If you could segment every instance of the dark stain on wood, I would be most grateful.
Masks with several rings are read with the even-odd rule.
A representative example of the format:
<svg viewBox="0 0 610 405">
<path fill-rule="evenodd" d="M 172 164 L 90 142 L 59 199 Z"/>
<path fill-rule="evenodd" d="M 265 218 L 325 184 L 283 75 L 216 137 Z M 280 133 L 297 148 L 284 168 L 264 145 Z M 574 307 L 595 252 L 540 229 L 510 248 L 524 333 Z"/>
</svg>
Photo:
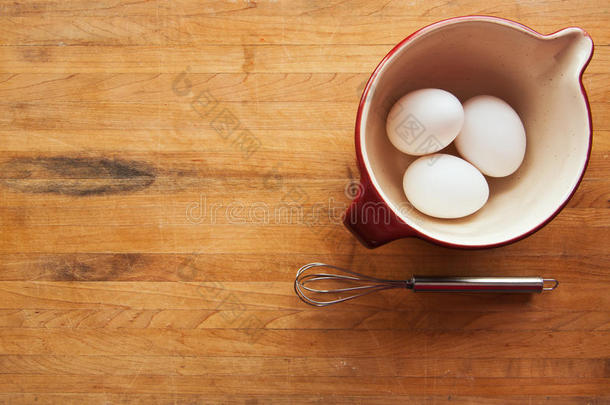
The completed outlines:
<svg viewBox="0 0 610 405">
<path fill-rule="evenodd" d="M 36 46 L 26 46 L 22 48 L 22 54 L 25 61 L 32 62 L 49 62 L 50 58 L 50 54 L 48 48 L 44 47 Z"/>
<path fill-rule="evenodd" d="M 37 158 L 15 158 L 0 164 L 0 181 L 6 187 L 12 190 L 28 193 L 43 193 L 79 196 L 91 196 L 133 192 L 147 188 L 154 182 L 156 177 L 153 168 L 140 162 L 101 158 L 61 157 L 41 157 Z"/>
<path fill-rule="evenodd" d="M 69 256 L 56 261 L 51 261 L 45 264 L 47 273 L 53 274 L 54 281 L 101 281 L 130 280 L 130 274 L 142 259 L 141 254 L 112 254 L 110 255 L 103 255 L 103 260 L 92 260 L 86 255 L 79 255 Z"/>
<path fill-rule="evenodd" d="M 252 71 L 254 64 L 254 57 L 255 57 L 253 49 L 252 49 L 248 46 L 244 46 L 243 49 L 243 57 L 242 70 L 247 73 Z"/>
</svg>

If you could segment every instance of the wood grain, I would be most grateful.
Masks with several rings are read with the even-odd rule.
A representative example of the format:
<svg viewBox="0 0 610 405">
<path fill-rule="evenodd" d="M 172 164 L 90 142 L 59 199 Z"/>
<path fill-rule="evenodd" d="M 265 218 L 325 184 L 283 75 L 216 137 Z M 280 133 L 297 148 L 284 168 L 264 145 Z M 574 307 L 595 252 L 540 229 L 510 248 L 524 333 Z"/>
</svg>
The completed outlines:
<svg viewBox="0 0 610 405">
<path fill-rule="evenodd" d="M 328 45 L 219 45 L 179 46 L 116 46 L 84 45 L 64 46 L 60 45 L 4 46 L 0 47 L 0 73 L 10 73 L 14 72 L 60 74 L 65 72 L 82 73 L 126 73 L 130 72 L 143 74 L 164 73 L 178 74 L 189 68 L 194 73 L 358 73 L 371 72 L 392 47 L 391 45 Z M 590 73 L 605 73 L 604 67 L 610 59 L 610 45 L 601 45 L 596 48 L 597 59 L 588 67 Z"/>
<path fill-rule="evenodd" d="M 289 403 L 317 404 L 331 402 L 337 404 L 345 404 L 364 403 L 378 405 L 383 405 L 393 401 L 418 405 L 433 403 L 451 402 L 453 404 L 511 405 L 527 403 L 532 405 L 547 404 L 552 399 L 553 403 L 561 405 L 579 403 L 593 403 L 601 401 L 607 401 L 609 397 L 605 396 L 594 397 L 590 396 L 543 396 L 539 397 L 528 395 L 505 397 L 500 398 L 487 396 L 447 395 L 398 395 L 394 394 L 357 396 L 359 395 L 340 396 L 336 394 L 324 395 L 317 394 L 311 395 L 275 395 L 271 397 L 267 395 L 245 395 L 225 394 L 223 395 L 205 395 L 205 402 L 210 403 L 220 403 L 232 405 L 241 404 L 253 404 L 266 403 L 272 400 L 282 404 Z M 87 403 L 96 404 L 119 403 L 155 404 L 178 403 L 202 403 L 202 394 L 80 394 L 55 394 L 0 394 L 0 399 L 15 404 L 30 404 L 43 398 L 51 403 L 74 404 Z"/>
<path fill-rule="evenodd" d="M 388 404 L 610 404 L 610 176 L 610 8 L 604 1 L 487 1 L 256 0 L 24 1 L 0 0 L 0 404 Z M 371 251 L 361 246 L 340 224 L 340 215 L 351 200 L 346 188 L 360 177 L 354 158 L 353 127 L 358 101 L 370 72 L 395 43 L 420 27 L 448 17 L 468 14 L 496 15 L 519 21 L 545 34 L 573 25 L 586 29 L 595 40 L 595 54 L 583 78 L 592 109 L 594 133 L 590 164 L 582 183 L 566 207 L 548 226 L 521 242 L 495 250 L 457 251 L 408 238 Z M 557 277 L 562 285 L 551 294 L 524 296 L 492 294 L 428 295 L 392 290 L 325 310 L 306 307 L 292 291 L 295 269 L 310 261 L 328 262 L 380 277 L 405 278 L 414 273 L 433 275 L 541 275 Z M 237 128 L 229 132 L 206 113 L 202 100 L 211 100 Z"/>
</svg>

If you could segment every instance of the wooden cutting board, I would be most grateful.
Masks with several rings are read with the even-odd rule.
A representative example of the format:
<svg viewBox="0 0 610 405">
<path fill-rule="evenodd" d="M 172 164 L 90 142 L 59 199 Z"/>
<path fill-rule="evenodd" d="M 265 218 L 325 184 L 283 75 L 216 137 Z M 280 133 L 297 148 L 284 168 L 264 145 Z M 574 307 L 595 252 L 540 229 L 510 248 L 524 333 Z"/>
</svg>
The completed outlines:
<svg viewBox="0 0 610 405">
<path fill-rule="evenodd" d="M 0 1 L 0 403 L 127 403 L 268 404 L 310 403 L 610 404 L 610 191 L 610 31 L 608 24 L 610 8 L 605 1 L 328 1 L 309 0 L 211 1 Z M 591 102 L 595 134 L 590 164 L 583 182 L 565 210 L 549 225 L 524 241 L 498 249 L 466 252 L 437 247 L 418 240 L 401 240 L 372 251 L 362 247 L 340 224 L 340 215 L 349 202 L 359 175 L 354 160 L 353 125 L 359 97 L 370 72 L 395 43 L 425 24 L 461 14 L 497 15 L 519 21 L 545 34 L 574 24 L 588 30 L 596 44 L 595 55 L 583 79 Z M 401 278 L 417 272 L 433 275 L 545 275 L 561 280 L 558 291 L 537 296 L 419 295 L 399 291 L 328 309 L 309 308 L 295 298 L 291 285 L 298 266 L 318 260 L 381 276 Z"/>
</svg>

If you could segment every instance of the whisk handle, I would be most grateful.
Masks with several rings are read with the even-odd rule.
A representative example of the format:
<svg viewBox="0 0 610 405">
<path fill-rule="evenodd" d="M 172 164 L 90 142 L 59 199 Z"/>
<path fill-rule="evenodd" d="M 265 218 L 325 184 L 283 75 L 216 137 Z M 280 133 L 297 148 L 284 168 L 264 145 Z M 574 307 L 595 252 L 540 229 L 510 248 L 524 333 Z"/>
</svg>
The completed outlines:
<svg viewBox="0 0 610 405">
<path fill-rule="evenodd" d="M 538 293 L 555 289 L 558 285 L 558 281 L 554 279 L 545 279 L 538 277 L 422 277 L 414 276 L 409 284 L 414 292 L 482 292 L 505 293 Z"/>
</svg>

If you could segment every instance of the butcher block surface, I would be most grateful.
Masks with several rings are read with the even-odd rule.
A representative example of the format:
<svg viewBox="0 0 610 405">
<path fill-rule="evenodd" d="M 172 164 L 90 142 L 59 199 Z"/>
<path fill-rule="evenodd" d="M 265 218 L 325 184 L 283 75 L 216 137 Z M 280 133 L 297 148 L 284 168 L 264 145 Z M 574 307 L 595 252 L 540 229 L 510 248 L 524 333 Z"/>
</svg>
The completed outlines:
<svg viewBox="0 0 610 405">
<path fill-rule="evenodd" d="M 607 1 L 286 0 L 170 1 L 0 0 L 0 404 L 437 404 L 609 404 L 610 396 L 610 10 Z M 513 19 L 545 34 L 576 25 L 591 33 L 596 51 L 583 79 L 591 104 L 594 133 L 590 163 L 581 185 L 565 209 L 546 227 L 524 240 L 500 249 L 464 251 L 440 247 L 415 239 L 403 239 L 373 250 L 366 250 L 341 224 L 341 214 L 358 191 L 353 132 L 358 101 L 370 72 L 396 43 L 422 26 L 450 17 L 471 14 L 495 15 Z M 418 294 L 396 290 L 328 308 L 313 308 L 299 301 L 292 288 L 297 268 L 315 260 L 378 276 L 399 279 L 417 275 L 520 276 L 556 277 L 561 283 L 556 291 L 535 295 Z"/>
</svg>

